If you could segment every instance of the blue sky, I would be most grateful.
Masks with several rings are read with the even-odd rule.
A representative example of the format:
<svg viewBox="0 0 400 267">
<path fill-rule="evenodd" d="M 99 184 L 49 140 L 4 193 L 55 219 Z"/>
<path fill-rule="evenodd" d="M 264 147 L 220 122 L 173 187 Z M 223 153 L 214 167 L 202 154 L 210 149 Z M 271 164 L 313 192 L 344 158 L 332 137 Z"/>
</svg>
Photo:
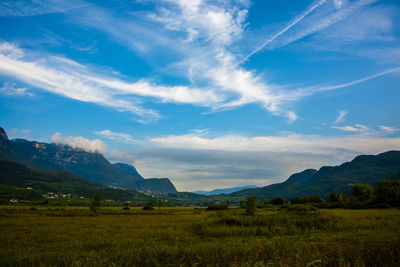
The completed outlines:
<svg viewBox="0 0 400 267">
<path fill-rule="evenodd" d="M 87 150 L 101 152 L 112 162 L 121 161 L 135 165 L 144 177 L 170 177 L 178 190 L 187 191 L 254 184 L 265 185 L 282 181 L 294 172 L 309 168 L 338 164 L 364 153 L 374 154 L 400 148 L 400 20 L 400 3 L 395 0 L 318 0 L 314 1 L 292 0 L 273 1 L 227 0 L 104 1 L 56 0 L 27 1 L 3 0 L 0 4 L 0 122 L 11 137 L 67 144 Z"/>
</svg>

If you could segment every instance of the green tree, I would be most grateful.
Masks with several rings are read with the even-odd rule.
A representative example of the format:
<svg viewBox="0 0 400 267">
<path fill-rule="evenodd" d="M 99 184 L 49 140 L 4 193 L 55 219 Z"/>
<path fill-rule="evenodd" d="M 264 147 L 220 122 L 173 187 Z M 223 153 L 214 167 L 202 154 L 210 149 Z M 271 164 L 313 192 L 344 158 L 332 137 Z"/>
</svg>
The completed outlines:
<svg viewBox="0 0 400 267">
<path fill-rule="evenodd" d="M 163 205 L 164 207 L 164 203 L 162 199 L 159 199 L 157 202 L 157 205 L 160 209 Z"/>
<path fill-rule="evenodd" d="M 255 213 L 257 205 L 257 196 L 255 195 L 250 195 L 252 196 L 247 196 L 245 203 L 246 214 L 249 215 L 253 216 Z"/>
<path fill-rule="evenodd" d="M 353 193 L 353 194 L 359 201 L 363 202 L 367 202 L 371 200 L 374 194 L 374 189 L 372 185 L 368 184 L 357 184 L 352 187 Z"/>
<path fill-rule="evenodd" d="M 260 206 L 264 208 L 269 204 L 268 200 L 264 197 L 266 196 L 261 196 L 260 202 Z"/>
<path fill-rule="evenodd" d="M 245 208 L 245 201 L 244 200 L 240 200 L 239 204 L 240 208 Z"/>
<path fill-rule="evenodd" d="M 229 206 L 230 206 L 231 202 L 230 204 L 230 199 L 227 199 L 226 201 L 226 205 Z"/>
<path fill-rule="evenodd" d="M 94 211 L 95 212 L 100 208 L 101 200 L 101 196 L 97 193 L 95 193 L 92 200 L 91 201 L 90 206 L 90 210 Z"/>
<path fill-rule="evenodd" d="M 375 193 L 377 202 L 383 203 L 387 203 L 393 206 L 400 206 L 400 179 L 395 179 L 393 180 L 389 179 L 385 179 L 385 180 L 378 182 L 376 186 L 376 191 Z"/>
<path fill-rule="evenodd" d="M 327 202 L 336 203 L 344 204 L 342 203 L 347 202 L 350 200 L 349 197 L 342 193 L 331 193 L 328 198 Z"/>
</svg>

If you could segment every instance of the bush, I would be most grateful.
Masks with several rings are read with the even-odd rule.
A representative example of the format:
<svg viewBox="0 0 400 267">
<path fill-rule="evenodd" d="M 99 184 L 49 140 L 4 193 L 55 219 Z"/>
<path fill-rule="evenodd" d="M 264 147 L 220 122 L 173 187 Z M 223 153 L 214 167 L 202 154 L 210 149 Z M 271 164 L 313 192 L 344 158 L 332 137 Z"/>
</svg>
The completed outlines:
<svg viewBox="0 0 400 267">
<path fill-rule="evenodd" d="M 213 205 L 209 205 L 207 208 L 207 210 L 227 210 L 229 209 L 227 205 L 225 204 L 211 204 Z"/>
<path fill-rule="evenodd" d="M 375 195 L 376 195 L 376 201 L 380 203 L 387 203 L 391 205 L 396 207 L 400 206 L 400 179 L 390 180 L 392 179 L 387 179 L 377 183 Z"/>
<path fill-rule="evenodd" d="M 154 207 L 149 205 L 145 205 L 143 208 L 143 210 L 154 210 Z"/>
<path fill-rule="evenodd" d="M 318 208 L 314 206 L 298 205 L 292 205 L 294 206 L 289 206 L 287 209 L 287 211 L 292 212 L 296 212 L 294 213 L 300 214 L 315 213 L 319 211 L 319 209 Z"/>
<path fill-rule="evenodd" d="M 351 201 L 350 197 L 342 193 L 331 193 L 328 198 L 327 202 L 332 203 L 337 203 L 333 206 L 339 207 L 343 207 L 345 204 L 346 203 Z"/>
<path fill-rule="evenodd" d="M 257 196 L 255 195 L 251 195 L 253 196 L 247 196 L 245 203 L 246 214 L 249 215 L 254 215 L 257 207 Z"/>
<path fill-rule="evenodd" d="M 277 197 L 276 197 L 271 200 L 271 204 L 276 205 L 281 205 L 286 204 L 288 203 L 287 199 L 281 196 Z"/>
<path fill-rule="evenodd" d="M 124 205 L 123 210 L 129 210 L 131 209 L 127 206 L 125 206 Z"/>
<path fill-rule="evenodd" d="M 311 196 L 297 197 L 293 198 L 289 201 L 293 204 L 297 204 L 312 203 L 321 203 L 325 201 L 319 196 L 317 195 L 309 195 Z"/>
<path fill-rule="evenodd" d="M 372 185 L 368 184 L 357 184 L 352 187 L 353 193 L 353 194 L 357 199 L 358 200 L 362 202 L 367 202 L 371 200 L 374 194 L 374 189 Z"/>
<path fill-rule="evenodd" d="M 100 207 L 101 200 L 101 196 L 97 193 L 95 193 L 89 207 L 93 212 L 96 212 Z"/>
</svg>

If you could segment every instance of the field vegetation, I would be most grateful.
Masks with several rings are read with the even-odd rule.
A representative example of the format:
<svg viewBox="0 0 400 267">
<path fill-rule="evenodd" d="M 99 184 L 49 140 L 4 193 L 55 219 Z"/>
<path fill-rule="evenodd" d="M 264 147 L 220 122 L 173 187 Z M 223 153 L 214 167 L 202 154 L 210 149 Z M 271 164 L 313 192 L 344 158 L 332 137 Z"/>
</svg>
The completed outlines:
<svg viewBox="0 0 400 267">
<path fill-rule="evenodd" d="M 198 207 L 157 207 L 152 210 L 144 210 L 140 207 L 99 207 L 95 213 L 87 207 L 7 206 L 0 206 L 0 266 L 7 266 L 396 266 L 400 261 L 400 209 L 394 209 L 319 209 L 310 204 L 285 204 L 283 205 L 266 205 L 255 210 L 253 216 L 247 215 L 245 209 L 234 207 L 227 210 L 210 210 Z"/>
</svg>

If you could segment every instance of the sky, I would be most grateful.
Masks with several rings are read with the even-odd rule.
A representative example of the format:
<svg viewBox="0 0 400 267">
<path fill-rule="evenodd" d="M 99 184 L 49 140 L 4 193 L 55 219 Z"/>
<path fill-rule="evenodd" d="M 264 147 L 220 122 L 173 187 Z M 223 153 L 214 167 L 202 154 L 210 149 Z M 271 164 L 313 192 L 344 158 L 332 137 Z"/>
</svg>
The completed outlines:
<svg viewBox="0 0 400 267">
<path fill-rule="evenodd" d="M 286 0 L 276 1 L 254 0 L 114 0 L 83 1 L 79 0 L 0 0 L 0 124 L 8 133 L 10 137 L 65 144 L 88 151 L 102 153 L 110 162 L 122 162 L 134 165 L 144 177 L 169 177 L 179 191 L 207 190 L 246 185 L 263 186 L 283 181 L 292 174 L 310 168 L 340 164 L 360 154 L 373 154 L 400 149 L 400 4 L 397 0 Z"/>
</svg>

